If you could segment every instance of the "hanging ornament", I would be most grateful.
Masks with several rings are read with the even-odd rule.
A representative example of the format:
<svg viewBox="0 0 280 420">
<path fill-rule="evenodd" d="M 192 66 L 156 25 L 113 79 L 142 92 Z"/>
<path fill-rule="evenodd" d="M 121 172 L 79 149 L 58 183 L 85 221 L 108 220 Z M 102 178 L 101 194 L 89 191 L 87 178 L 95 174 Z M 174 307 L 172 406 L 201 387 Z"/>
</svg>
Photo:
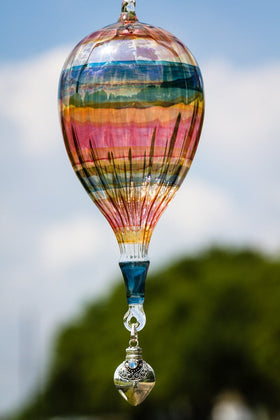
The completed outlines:
<svg viewBox="0 0 280 420">
<path fill-rule="evenodd" d="M 203 83 L 199 68 L 192 54 L 175 36 L 164 30 L 138 21 L 135 11 L 135 0 L 124 0 L 122 4 L 122 10 L 118 22 L 95 32 L 83 39 L 74 49 L 66 61 L 61 74 L 59 93 L 61 123 L 66 149 L 73 168 L 86 191 L 111 225 L 120 247 L 120 266 L 125 282 L 128 310 L 124 317 L 124 325 L 132 333 L 125 361 L 116 370 L 114 380 L 117 389 L 130 404 L 137 405 L 142 402 L 155 384 L 154 370 L 142 359 L 142 353 L 138 341 L 138 332 L 144 327 L 146 319 L 143 307 L 146 277 L 149 265 L 148 248 L 153 230 L 162 213 L 184 180 L 194 157 L 202 128 L 204 110 Z"/>
</svg>

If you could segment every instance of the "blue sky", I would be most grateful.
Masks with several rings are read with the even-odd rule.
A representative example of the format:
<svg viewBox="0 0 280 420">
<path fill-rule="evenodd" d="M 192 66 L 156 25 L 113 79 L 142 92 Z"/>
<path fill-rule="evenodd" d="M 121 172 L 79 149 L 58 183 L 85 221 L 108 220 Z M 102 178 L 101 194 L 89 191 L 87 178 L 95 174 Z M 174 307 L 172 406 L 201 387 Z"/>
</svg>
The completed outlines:
<svg viewBox="0 0 280 420">
<path fill-rule="evenodd" d="M 115 239 L 106 221 L 91 202 L 76 178 L 68 161 L 61 136 L 57 112 L 57 89 L 60 70 L 66 57 L 74 45 L 89 33 L 118 19 L 121 1 L 70 0 L 28 1 L 7 1 L 0 4 L 0 120 L 1 132 L 0 179 L 1 191 L 0 250 L 1 254 L 0 315 L 0 416 L 17 405 L 25 398 L 41 375 L 41 380 L 57 326 L 82 309 L 84 303 L 105 293 L 113 282 L 121 279 L 117 265 L 119 253 Z M 187 179 L 156 228 L 150 247 L 151 269 L 186 253 L 191 253 L 215 243 L 238 246 L 252 246 L 274 255 L 280 255 L 280 176 L 279 165 L 280 143 L 279 108 L 280 86 L 280 4 L 279 0 L 263 1 L 249 0 L 194 2 L 184 0 L 162 1 L 137 0 L 137 14 L 140 20 L 162 27 L 174 33 L 189 47 L 199 62 L 205 82 L 206 104 L 205 125 L 196 157 Z"/>
<path fill-rule="evenodd" d="M 181 0 L 170 2 L 159 0 L 137 0 L 137 13 L 140 20 L 166 28 L 187 42 L 201 59 L 207 59 L 214 56 L 222 55 L 242 65 L 253 63 L 258 64 L 279 56 L 279 37 L 280 33 L 279 24 L 280 4 L 278 0 L 270 0 L 266 1 L 256 0 L 214 1 L 200 2 Z M 120 1 L 116 0 L 99 1 L 93 0 L 86 0 L 79 2 L 72 0 L 50 0 L 46 2 L 26 0 L 5 2 L 1 1 L 0 28 L 0 33 L 2 41 L 0 47 L 0 57 L 2 61 L 22 59 L 32 56 L 55 46 L 66 44 L 75 44 L 82 36 L 91 32 L 94 28 L 104 26 L 117 19 L 120 8 Z"/>
</svg>

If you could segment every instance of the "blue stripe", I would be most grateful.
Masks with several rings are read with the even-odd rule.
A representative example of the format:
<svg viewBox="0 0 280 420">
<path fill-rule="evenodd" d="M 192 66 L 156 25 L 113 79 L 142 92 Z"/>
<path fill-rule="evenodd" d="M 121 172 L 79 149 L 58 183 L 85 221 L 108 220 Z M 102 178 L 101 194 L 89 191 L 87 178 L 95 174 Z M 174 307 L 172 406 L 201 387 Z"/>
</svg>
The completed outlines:
<svg viewBox="0 0 280 420">
<path fill-rule="evenodd" d="M 202 80 L 199 67 L 183 63 L 176 63 L 164 61 L 148 61 L 138 60 L 136 61 L 123 61 L 96 63 L 92 63 L 82 66 L 77 66 L 64 70 L 61 77 L 61 83 L 64 89 L 78 83 L 80 85 L 91 83 L 95 84 L 106 85 L 111 83 L 122 82 L 120 83 L 135 82 L 145 83 L 154 82 L 167 83 L 186 80 L 191 84 L 193 89 L 202 91 Z"/>
</svg>

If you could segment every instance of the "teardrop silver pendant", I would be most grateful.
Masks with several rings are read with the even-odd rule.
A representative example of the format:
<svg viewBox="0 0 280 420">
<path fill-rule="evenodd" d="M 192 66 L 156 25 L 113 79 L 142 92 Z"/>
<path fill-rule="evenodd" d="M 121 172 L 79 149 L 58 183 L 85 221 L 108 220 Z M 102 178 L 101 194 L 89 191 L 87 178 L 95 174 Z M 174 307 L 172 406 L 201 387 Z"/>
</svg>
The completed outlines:
<svg viewBox="0 0 280 420">
<path fill-rule="evenodd" d="M 151 391 L 155 384 L 155 375 L 151 366 L 142 359 L 142 350 L 139 346 L 136 328 L 133 328 L 131 334 L 131 339 L 129 343 L 129 346 L 126 350 L 126 360 L 120 364 L 116 370 L 114 376 L 114 383 L 117 389 L 124 399 L 131 405 L 136 406 L 143 402 Z"/>
</svg>

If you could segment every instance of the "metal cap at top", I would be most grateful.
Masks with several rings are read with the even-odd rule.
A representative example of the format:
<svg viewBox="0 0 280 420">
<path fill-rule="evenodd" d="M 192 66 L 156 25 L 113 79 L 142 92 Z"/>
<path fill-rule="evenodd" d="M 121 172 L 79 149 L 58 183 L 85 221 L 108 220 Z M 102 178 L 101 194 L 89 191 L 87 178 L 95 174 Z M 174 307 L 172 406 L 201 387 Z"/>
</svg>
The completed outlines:
<svg viewBox="0 0 280 420">
<path fill-rule="evenodd" d="M 126 359 L 127 361 L 134 360 L 142 360 L 142 348 L 137 345 L 138 346 L 134 346 L 136 347 L 131 346 L 126 349 Z"/>
</svg>

